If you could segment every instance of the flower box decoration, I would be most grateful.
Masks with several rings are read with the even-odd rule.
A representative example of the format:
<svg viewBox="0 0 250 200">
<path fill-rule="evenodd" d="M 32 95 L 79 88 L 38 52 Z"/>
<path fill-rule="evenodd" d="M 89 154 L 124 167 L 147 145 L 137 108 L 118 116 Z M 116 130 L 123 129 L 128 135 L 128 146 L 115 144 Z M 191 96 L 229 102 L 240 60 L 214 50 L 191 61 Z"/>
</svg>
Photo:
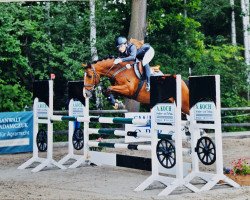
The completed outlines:
<svg viewBox="0 0 250 200">
<path fill-rule="evenodd" d="M 231 179 L 238 183 L 239 185 L 244 186 L 250 186 L 250 166 L 246 159 L 242 158 L 235 160 L 232 162 L 232 169 L 226 168 L 224 169 L 224 173 Z"/>
</svg>

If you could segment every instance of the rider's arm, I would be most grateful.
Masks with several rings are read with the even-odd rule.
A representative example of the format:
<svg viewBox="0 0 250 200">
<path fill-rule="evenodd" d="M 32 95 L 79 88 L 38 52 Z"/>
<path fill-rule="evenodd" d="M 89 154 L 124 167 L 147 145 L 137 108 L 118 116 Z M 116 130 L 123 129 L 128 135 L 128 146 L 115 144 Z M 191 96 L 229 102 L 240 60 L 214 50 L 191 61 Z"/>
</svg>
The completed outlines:
<svg viewBox="0 0 250 200">
<path fill-rule="evenodd" d="M 129 56 L 124 58 L 122 58 L 122 62 L 133 61 L 136 59 L 137 50 L 135 45 L 131 45 L 128 50 L 128 52 Z"/>
</svg>

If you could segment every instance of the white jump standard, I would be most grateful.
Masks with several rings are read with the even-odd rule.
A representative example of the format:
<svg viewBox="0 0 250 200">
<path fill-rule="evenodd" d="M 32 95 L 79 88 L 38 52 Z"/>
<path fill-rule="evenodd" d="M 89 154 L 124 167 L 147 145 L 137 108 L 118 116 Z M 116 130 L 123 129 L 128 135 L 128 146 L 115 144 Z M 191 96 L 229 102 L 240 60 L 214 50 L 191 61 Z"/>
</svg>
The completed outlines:
<svg viewBox="0 0 250 200">
<path fill-rule="evenodd" d="M 191 190 L 191 191 L 198 192 L 209 190 L 221 180 L 234 187 L 239 187 L 239 185 L 224 175 L 223 170 L 222 141 L 221 132 L 220 101 L 220 80 L 218 75 L 214 76 L 189 77 L 190 91 L 190 125 L 189 130 L 191 134 L 191 145 L 192 171 L 185 178 L 183 172 L 183 160 L 182 155 L 184 148 L 182 148 L 181 127 L 181 97 L 180 76 L 176 75 L 176 94 L 171 94 L 171 97 L 175 97 L 175 103 L 169 104 L 158 104 L 160 99 L 153 103 L 151 126 L 152 137 L 151 141 L 152 149 L 152 175 L 134 190 L 136 191 L 140 191 L 144 190 L 155 181 L 158 181 L 167 186 L 158 196 L 166 196 L 180 186 L 184 186 Z M 172 178 L 160 175 L 159 169 L 157 165 L 158 160 L 165 168 L 170 168 L 176 165 L 176 177 Z M 212 165 L 216 160 L 216 172 L 214 173 L 203 172 L 199 171 L 199 160 L 206 165 Z M 172 137 L 171 135 L 160 140 L 157 138 L 162 138 L 161 135 L 157 135 L 157 130 L 159 127 L 165 131 L 174 133 L 175 145 L 173 145 L 171 141 Z M 209 137 L 200 136 L 204 129 L 210 129 L 215 130 L 215 145 Z M 200 189 L 190 183 L 195 177 L 198 177 L 208 182 Z M 159 85 L 152 91 L 154 98 L 157 97 L 157 90 L 160 86 Z M 164 97 L 164 95 L 159 91 L 159 96 Z"/>
<path fill-rule="evenodd" d="M 53 125 L 51 120 L 49 116 L 53 116 L 53 82 L 54 81 L 51 80 L 47 81 L 40 81 L 34 82 L 33 87 L 33 99 L 34 97 L 33 113 L 33 155 L 31 159 L 30 159 L 20 166 L 19 165 L 18 169 L 24 169 L 36 162 L 40 162 L 40 164 L 33 169 L 32 172 L 37 172 L 41 170 L 46 167 L 56 166 L 60 168 L 61 169 L 66 169 L 66 167 L 57 162 L 53 159 Z M 40 158 L 38 155 L 38 149 L 36 141 L 38 130 L 38 124 L 47 124 L 47 129 L 48 133 L 47 135 L 48 139 L 47 144 L 47 157 L 45 158 Z M 39 119 L 39 115 L 37 111 L 38 107 L 39 102 L 40 103 L 43 102 L 47 105 L 48 105 L 47 113 L 42 113 L 43 116 L 45 116 L 45 119 Z"/>
<path fill-rule="evenodd" d="M 149 187 L 153 182 L 158 181 L 162 183 L 168 187 L 162 192 L 158 195 L 168 195 L 178 187 L 181 186 L 185 186 L 196 193 L 198 190 L 190 184 L 186 184 L 184 180 L 183 167 L 183 148 L 182 150 L 181 119 L 181 76 L 176 74 L 176 80 L 173 76 L 166 77 L 165 82 L 169 77 L 169 83 L 173 83 L 169 88 L 175 88 L 174 90 L 177 94 L 168 94 L 172 97 L 175 97 L 175 103 L 166 103 L 158 104 L 154 105 L 152 110 L 151 127 L 152 136 L 151 141 L 152 149 L 151 153 L 152 163 L 152 175 L 136 188 L 135 191 L 142 191 Z M 158 139 L 157 131 L 160 126 L 164 126 L 164 130 L 167 132 L 174 132 L 180 134 L 175 134 L 175 145 L 176 159 L 173 158 L 173 152 L 163 150 L 157 151 Z M 176 169 L 175 178 L 165 176 L 161 175 L 158 166 L 158 159 L 161 160 L 163 165 L 168 166 L 168 162 L 176 162 Z M 155 81 L 151 77 L 151 82 Z"/>
<path fill-rule="evenodd" d="M 240 187 L 238 184 L 223 174 L 223 165 L 222 142 L 221 117 L 220 87 L 220 78 L 219 74 L 214 76 L 193 76 L 189 77 L 190 101 L 190 131 L 192 135 L 191 139 L 192 155 L 192 171 L 185 179 L 188 183 L 196 177 L 200 178 L 207 182 L 199 191 L 205 191 L 209 190 L 217 184 L 221 180 L 230 185 L 234 187 Z M 214 156 L 214 160 L 216 157 L 216 169 L 215 173 L 200 172 L 199 165 L 198 158 L 204 157 L 207 160 L 213 159 L 210 156 L 211 152 Z M 209 144 L 205 145 L 201 141 L 199 144 L 199 134 L 201 129 L 207 129 L 214 130 L 215 136 L 215 147 L 216 151 L 212 151 L 210 141 L 204 141 Z M 200 150 L 196 149 L 201 146 Z M 198 154 L 198 157 L 193 154 Z"/>
<path fill-rule="evenodd" d="M 74 125 L 74 121 L 75 123 L 77 117 L 83 117 L 84 111 L 84 106 L 85 100 L 81 94 L 83 86 L 83 82 L 81 81 L 71 81 L 69 82 L 68 83 L 68 101 L 69 99 L 68 114 L 70 116 L 61 116 L 61 120 L 63 121 L 64 120 L 69 121 L 68 124 L 68 154 L 62 158 L 59 162 L 62 165 L 73 159 L 77 161 L 82 159 L 83 155 L 77 154 L 74 153 L 74 149 L 79 150 L 81 150 L 83 146 L 83 140 L 82 142 L 83 137 L 83 133 L 82 133 L 81 129 L 75 129 Z"/>
</svg>

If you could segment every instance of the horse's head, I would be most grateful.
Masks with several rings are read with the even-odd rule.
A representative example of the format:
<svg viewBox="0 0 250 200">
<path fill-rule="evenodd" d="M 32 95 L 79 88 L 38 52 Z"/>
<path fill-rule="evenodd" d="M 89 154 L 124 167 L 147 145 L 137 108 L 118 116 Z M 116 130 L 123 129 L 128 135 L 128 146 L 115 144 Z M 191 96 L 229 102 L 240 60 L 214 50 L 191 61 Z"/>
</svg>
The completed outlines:
<svg viewBox="0 0 250 200">
<path fill-rule="evenodd" d="M 85 69 L 84 76 L 84 87 L 83 92 L 84 96 L 86 95 L 87 97 L 91 97 L 92 93 L 93 89 L 94 91 L 95 86 L 99 84 L 100 80 L 100 74 L 97 73 L 96 69 L 94 64 L 89 64 L 83 68 Z"/>
<path fill-rule="evenodd" d="M 114 78 L 116 74 L 115 72 L 120 71 L 118 70 L 126 65 L 126 63 L 124 63 L 114 64 L 114 58 L 108 58 L 106 59 L 95 61 L 95 62 L 84 67 L 85 71 L 84 76 L 84 95 L 88 96 L 89 97 L 91 96 L 91 92 L 94 90 L 95 86 L 99 84 L 100 82 L 100 78 L 103 77 Z"/>
</svg>

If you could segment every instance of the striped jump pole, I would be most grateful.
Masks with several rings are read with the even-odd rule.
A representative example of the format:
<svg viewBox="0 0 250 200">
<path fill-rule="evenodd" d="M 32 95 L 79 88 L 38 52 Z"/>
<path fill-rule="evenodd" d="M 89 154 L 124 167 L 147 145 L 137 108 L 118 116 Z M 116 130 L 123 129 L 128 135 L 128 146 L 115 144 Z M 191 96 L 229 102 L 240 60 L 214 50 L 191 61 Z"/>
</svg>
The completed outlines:
<svg viewBox="0 0 250 200">
<path fill-rule="evenodd" d="M 89 141 L 88 144 L 90 147 L 102 147 L 118 149 L 122 149 L 137 150 L 151 151 L 151 145 L 137 145 L 131 144 L 117 143 L 101 142 Z"/>
<path fill-rule="evenodd" d="M 99 123 L 116 124 L 127 124 L 144 125 L 148 125 L 150 122 L 148 120 L 138 119 L 129 118 L 115 117 L 108 117 L 90 116 L 78 117 L 72 116 L 54 115 L 53 115 L 49 118 L 53 121 L 75 121 L 80 122 L 95 123 Z"/>
<path fill-rule="evenodd" d="M 150 137 L 152 136 L 145 132 L 145 133 L 133 131 L 116 130 L 112 130 L 105 128 L 89 128 L 89 134 L 93 134 L 106 135 L 111 136 L 109 135 L 120 136 L 130 136 L 135 137 L 152 138 Z M 110 148 L 121 149 L 140 150 L 150 151 L 152 150 L 151 145 L 135 145 L 127 144 L 121 143 L 123 144 L 115 143 L 103 142 L 89 141 L 88 144 L 91 147 L 101 147 Z M 173 133 L 171 134 L 158 134 L 158 138 L 160 139 L 175 140 L 175 134 Z M 191 155 L 191 152 L 189 148 L 183 148 L 182 151 L 183 154 Z M 164 170 L 163 171 L 160 165 L 160 173 L 164 172 L 165 171 L 166 173 L 166 169 Z M 173 174 L 172 171 L 174 170 L 169 170 L 168 172 L 169 174 Z"/>
<path fill-rule="evenodd" d="M 106 135 L 121 136 L 129 136 L 137 138 L 141 137 L 146 138 L 151 138 L 151 135 L 145 132 L 128 131 L 120 130 L 113 130 L 105 128 L 89 128 L 89 133 L 92 134 Z M 165 139 L 175 141 L 176 137 L 174 132 L 170 133 L 172 134 L 159 134 L 158 132 L 158 139 Z M 189 139 L 189 136 L 185 136 L 187 135 L 183 136 L 182 137 L 183 140 L 187 140 L 188 137 Z M 189 148 L 186 152 L 190 152 Z"/>
<path fill-rule="evenodd" d="M 121 136 L 125 136 L 140 137 L 151 138 L 151 136 L 149 134 L 140 132 L 132 131 L 127 131 L 129 132 L 122 130 L 113 130 L 102 128 L 98 129 L 94 128 L 89 128 L 89 133 L 92 134 L 108 135 Z"/>
</svg>

